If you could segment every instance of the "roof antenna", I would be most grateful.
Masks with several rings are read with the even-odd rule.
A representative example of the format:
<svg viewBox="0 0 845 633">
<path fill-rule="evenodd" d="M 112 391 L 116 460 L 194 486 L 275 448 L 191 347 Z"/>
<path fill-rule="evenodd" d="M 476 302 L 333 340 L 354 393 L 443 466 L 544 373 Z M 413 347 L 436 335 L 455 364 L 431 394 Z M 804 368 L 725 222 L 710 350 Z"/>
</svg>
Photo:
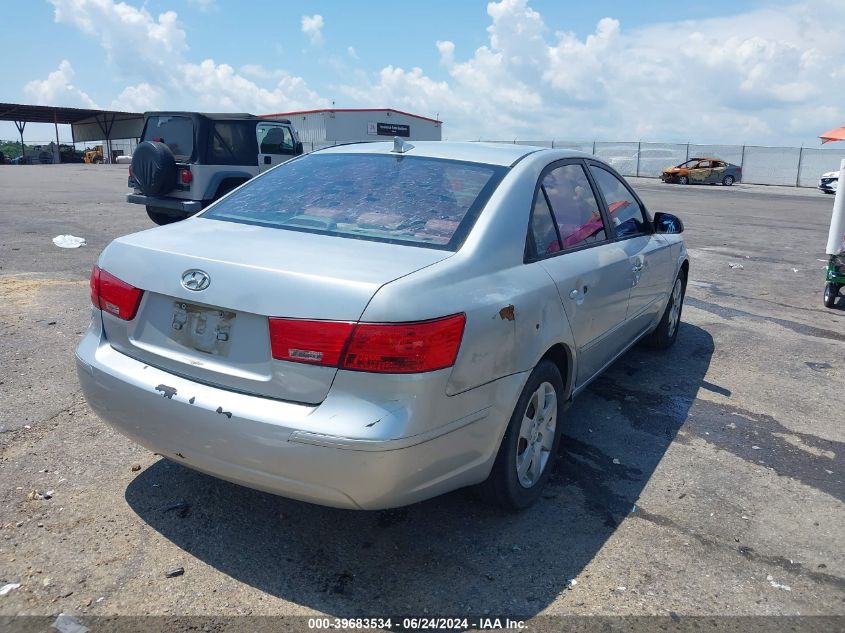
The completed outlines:
<svg viewBox="0 0 845 633">
<path fill-rule="evenodd" d="M 394 146 L 391 152 L 403 154 L 414 148 L 414 146 L 402 140 L 400 137 L 396 136 L 394 139 Z"/>
</svg>

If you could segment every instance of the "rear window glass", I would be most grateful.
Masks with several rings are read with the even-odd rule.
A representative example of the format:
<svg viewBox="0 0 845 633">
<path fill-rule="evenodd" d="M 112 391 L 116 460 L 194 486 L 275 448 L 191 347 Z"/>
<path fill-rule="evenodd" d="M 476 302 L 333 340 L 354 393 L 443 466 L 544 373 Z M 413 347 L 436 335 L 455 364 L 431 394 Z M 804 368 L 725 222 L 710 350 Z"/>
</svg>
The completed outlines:
<svg viewBox="0 0 845 633">
<path fill-rule="evenodd" d="M 193 122 L 190 117 L 180 116 L 153 116 L 148 118 L 143 135 L 143 141 L 157 141 L 166 144 L 177 159 L 185 160 L 191 157 L 193 153 L 193 141 L 194 137 Z"/>
<path fill-rule="evenodd" d="M 497 166 L 421 157 L 368 154 L 315 154 L 283 165 L 250 182 L 202 215 L 207 218 L 339 236 L 456 250 L 462 243 L 489 197 L 508 169 Z"/>
</svg>

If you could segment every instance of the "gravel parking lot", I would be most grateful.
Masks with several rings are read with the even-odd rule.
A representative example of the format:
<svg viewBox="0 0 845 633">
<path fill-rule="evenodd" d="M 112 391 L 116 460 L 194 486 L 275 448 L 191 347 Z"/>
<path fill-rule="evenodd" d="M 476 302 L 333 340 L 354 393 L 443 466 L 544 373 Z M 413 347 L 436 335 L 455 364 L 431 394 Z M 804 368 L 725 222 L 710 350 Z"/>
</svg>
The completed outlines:
<svg viewBox="0 0 845 633">
<path fill-rule="evenodd" d="M 97 420 L 81 398 L 72 352 L 90 317 L 87 276 L 99 252 L 113 237 L 152 227 L 142 208 L 124 203 L 125 166 L 64 165 L 0 168 L 0 584 L 21 583 L 0 598 L 0 615 L 73 613 L 78 616 L 127 614 L 226 615 L 324 614 L 342 616 L 494 614 L 715 615 L 845 615 L 845 427 L 842 423 L 845 388 L 845 298 L 834 311 L 822 307 L 824 249 L 833 198 L 812 190 L 747 186 L 683 186 L 631 179 L 651 210 L 672 211 L 684 219 L 692 273 L 678 344 L 666 354 L 635 347 L 576 401 L 567 414 L 560 459 L 543 501 L 520 515 L 501 514 L 462 491 L 407 508 L 381 512 L 353 512 L 317 507 L 242 488 L 183 468 L 134 445 Z M 50 239 L 64 233 L 85 237 L 88 245 L 76 250 L 57 249 Z M 29 498 L 33 489 L 53 492 L 50 499 Z M 185 573 L 168 579 L 167 572 L 180 566 Z"/>
</svg>

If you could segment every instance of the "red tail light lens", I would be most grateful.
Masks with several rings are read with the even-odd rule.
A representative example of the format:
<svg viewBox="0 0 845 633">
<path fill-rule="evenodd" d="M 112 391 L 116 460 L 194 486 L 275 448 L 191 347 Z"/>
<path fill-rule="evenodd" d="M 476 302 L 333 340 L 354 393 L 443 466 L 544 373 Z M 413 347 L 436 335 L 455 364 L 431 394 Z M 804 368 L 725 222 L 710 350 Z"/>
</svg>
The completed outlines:
<svg viewBox="0 0 845 633">
<path fill-rule="evenodd" d="M 91 300 L 95 307 L 108 312 L 124 320 L 130 321 L 136 316 L 143 291 L 130 285 L 98 267 L 93 266 L 90 283 L 91 291 Z"/>
<path fill-rule="evenodd" d="M 404 323 L 384 323 L 380 324 L 297 320 L 291 319 L 270 319 L 270 333 L 272 356 L 277 359 L 336 367 L 351 370 L 381 373 L 415 373 L 432 371 L 452 366 L 457 356 L 465 325 L 465 315 L 459 314 L 427 321 Z"/>
<path fill-rule="evenodd" d="M 433 371 L 453 366 L 460 346 L 465 324 L 465 315 L 459 314 L 435 320 L 410 323 L 384 324 L 360 324 L 355 328 L 341 367 L 345 369 L 383 373 L 412 373 Z"/>
<path fill-rule="evenodd" d="M 187 169 L 182 169 L 180 172 L 181 183 L 186 184 L 190 184 L 193 179 L 192 172 Z"/>
<path fill-rule="evenodd" d="M 354 326 L 352 322 L 315 321 L 271 318 L 269 322 L 272 357 L 276 359 L 337 367 L 342 353 Z"/>
</svg>

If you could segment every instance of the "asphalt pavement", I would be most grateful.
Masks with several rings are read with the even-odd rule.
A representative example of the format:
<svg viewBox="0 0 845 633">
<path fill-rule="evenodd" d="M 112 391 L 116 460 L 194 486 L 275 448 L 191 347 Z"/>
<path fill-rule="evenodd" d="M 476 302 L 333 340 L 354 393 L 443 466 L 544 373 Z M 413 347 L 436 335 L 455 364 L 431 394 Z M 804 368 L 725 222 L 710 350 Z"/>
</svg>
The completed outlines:
<svg viewBox="0 0 845 633">
<path fill-rule="evenodd" d="M 300 503 L 223 482 L 159 458 L 108 428 L 85 406 L 76 377 L 72 352 L 91 315 L 87 278 L 98 253 L 114 237 L 152 227 L 141 206 L 125 204 L 126 166 L 0 166 L 0 586 L 21 583 L 0 597 L 0 615 L 255 615 L 383 616 L 391 614 L 600 615 L 845 615 L 845 425 L 845 297 L 834 310 L 823 308 L 825 244 L 833 198 L 812 190 L 755 186 L 683 186 L 631 179 L 650 209 L 674 212 L 684 220 L 691 261 L 689 288 L 678 343 L 666 353 L 635 347 L 578 398 L 566 415 L 560 460 L 541 503 L 521 514 L 501 514 L 464 490 L 406 508 L 380 512 L 343 511 Z M 78 249 L 59 249 L 50 240 L 61 233 L 84 237 L 88 244 Z"/>
</svg>

